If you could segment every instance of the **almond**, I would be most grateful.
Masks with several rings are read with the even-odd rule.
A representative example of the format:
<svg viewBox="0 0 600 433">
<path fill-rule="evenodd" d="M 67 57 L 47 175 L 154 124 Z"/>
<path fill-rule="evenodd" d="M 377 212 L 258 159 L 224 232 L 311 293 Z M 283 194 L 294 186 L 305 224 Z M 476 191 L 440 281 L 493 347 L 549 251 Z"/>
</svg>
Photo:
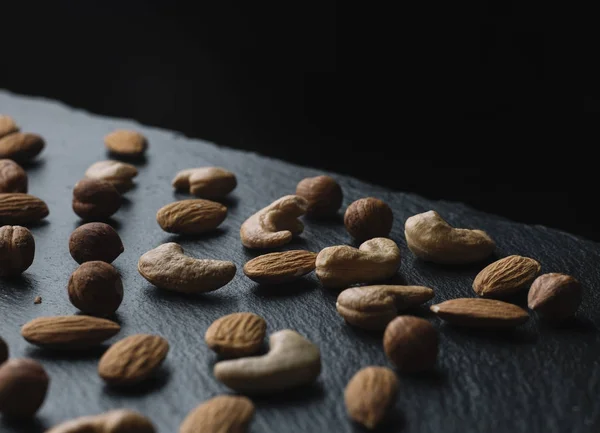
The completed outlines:
<svg viewBox="0 0 600 433">
<path fill-rule="evenodd" d="M 28 189 L 28 178 L 27 174 L 21 166 L 15 162 L 9 159 L 0 159 L 0 193 L 26 193 Z"/>
<path fill-rule="evenodd" d="M 504 258 L 492 263 L 479 272 L 474 281 L 473 286 L 474 291 L 479 295 L 483 297 L 494 298 L 502 298 L 513 294 L 521 289 L 529 286 L 539 273 L 541 268 L 540 263 L 533 259 L 516 255 L 512 255 Z"/>
<path fill-rule="evenodd" d="M 40 199 L 34 196 L 22 193 L 0 193 L 0 225 L 25 225 L 37 222 L 46 217 L 49 213 L 46 203 Z"/>
<path fill-rule="evenodd" d="M 198 234 L 213 230 L 223 222 L 227 215 L 227 207 L 219 203 L 213 201 L 201 199 L 191 199 L 174 202 L 163 207 L 157 212 L 156 218 L 158 223 L 162 229 L 170 233 L 187 234 Z"/>
<path fill-rule="evenodd" d="M 0 158 L 6 158 L 14 160 L 18 162 L 27 162 L 39 154 L 43 149 L 45 145 L 44 139 L 40 136 L 36 134 L 16 132 L 0 138 Z"/>
<path fill-rule="evenodd" d="M 64 316 L 40 317 L 33 320 L 24 325 L 21 329 L 21 335 L 29 342 L 38 346 L 65 349 L 83 349 L 98 345 L 116 334 L 120 331 L 120 325 L 112 321 L 94 317 L 82 315 Z"/>
<path fill-rule="evenodd" d="M 479 328 L 508 328 L 515 327 L 524 323 L 528 320 L 529 316 L 527 312 L 521 308 L 515 305 L 501 301 L 488 299 L 472 298 L 459 298 L 450 300 L 434 305 L 430 307 L 431 311 L 447 322 L 453 324 L 463 326 Z"/>
<path fill-rule="evenodd" d="M 205 340 L 208 346 L 218 354 L 229 357 L 239 357 L 253 355 L 259 350 L 263 342 L 266 331 L 266 321 L 261 317 L 252 313 L 234 313 L 222 317 L 213 322 L 206 332 L 205 336 Z"/>
<path fill-rule="evenodd" d="M 0 115 L 0 138 L 5 136 L 20 131 L 18 126 L 12 117 L 5 115 Z"/>
<path fill-rule="evenodd" d="M 98 372 L 101 378 L 105 380 L 108 384 L 122 386 L 136 384 L 148 378 L 162 363 L 166 357 L 169 350 L 169 345 L 166 339 L 159 336 L 142 334 L 136 334 L 121 340 L 114 344 L 107 350 L 99 361 Z"/>
<path fill-rule="evenodd" d="M 579 281 L 568 275 L 557 273 L 549 273 L 540 276 L 534 281 L 528 294 L 528 304 L 529 308 L 537 312 L 539 315 L 548 320 L 562 321 L 573 316 L 581 303 L 582 297 L 582 287 Z"/>
<path fill-rule="evenodd" d="M 146 138 L 141 134 L 135 131 L 129 130 L 124 130 L 116 130 L 105 136 L 104 141 L 106 146 L 111 153 L 127 157 L 139 157 L 145 152 L 148 146 Z"/>
<path fill-rule="evenodd" d="M 245 275 L 254 281 L 263 284 L 277 284 L 292 281 L 310 272 L 315 269 L 317 253 L 301 250 L 292 250 L 292 251 L 269 253 L 258 257 L 247 262 L 243 268 Z"/>
<path fill-rule="evenodd" d="M 352 378 L 345 389 L 344 396 L 347 411 L 351 419 L 363 425 L 369 429 L 373 429 L 382 421 L 394 402 L 398 388 L 398 380 L 396 375 L 390 368 L 370 366 L 359 370 Z"/>
<path fill-rule="evenodd" d="M 255 412 L 255 407 L 251 400 L 246 397 L 240 396 L 226 396 L 225 395 L 215 397 L 203 403 L 190 412 L 180 426 L 179 433 L 244 433 Z"/>
</svg>

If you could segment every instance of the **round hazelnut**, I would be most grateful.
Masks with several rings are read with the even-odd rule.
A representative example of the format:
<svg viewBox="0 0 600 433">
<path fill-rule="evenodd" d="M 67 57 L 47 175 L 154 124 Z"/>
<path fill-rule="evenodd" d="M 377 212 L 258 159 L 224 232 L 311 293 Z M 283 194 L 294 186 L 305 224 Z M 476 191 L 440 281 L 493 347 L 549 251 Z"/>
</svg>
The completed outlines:
<svg viewBox="0 0 600 433">
<path fill-rule="evenodd" d="M 400 371 L 407 372 L 418 372 L 432 369 L 436 363 L 439 341 L 438 334 L 432 324 L 425 320 L 414 316 L 399 316 L 388 324 L 385 331 L 383 341 L 385 353 L 390 360 Z"/>
<path fill-rule="evenodd" d="M 123 287 L 120 276 L 115 268 L 111 265 L 105 262 L 99 261 L 91 261 L 81 264 L 72 274 L 68 283 L 68 290 L 69 298 L 72 304 L 86 314 L 102 316 L 106 316 L 110 315 L 116 311 L 121 303 L 123 298 Z"/>
<path fill-rule="evenodd" d="M 19 226 L 13 226 L 7 225 L 0 228 L 0 276 L 4 277 L 19 275 L 30 267 L 34 259 L 35 251 L 35 242 L 32 234 L 27 228 Z"/>
<path fill-rule="evenodd" d="M 111 153 L 127 157 L 140 157 L 146 150 L 148 146 L 146 138 L 138 132 L 130 130 L 116 130 L 105 136 L 104 141 L 106 146 Z"/>
<path fill-rule="evenodd" d="M 31 359 L 10 359 L 0 366 L 0 412 L 9 417 L 21 418 L 25 418 L 34 416 L 44 402 L 48 388 L 50 379 L 42 365 L 36 361 Z"/>
<path fill-rule="evenodd" d="M 8 347 L 5 341 L 0 337 L 0 365 L 6 361 L 8 359 L 9 353 Z"/>
<path fill-rule="evenodd" d="M 344 223 L 347 230 L 357 241 L 365 241 L 372 238 L 379 237 L 387 237 L 391 231 L 393 220 L 393 214 L 391 209 L 384 201 L 371 197 L 357 200 L 350 204 L 346 210 L 344 217 Z"/>
<path fill-rule="evenodd" d="M 28 188 L 28 178 L 27 174 L 19 164 L 9 159 L 0 159 L 0 193 L 26 193 Z"/>
<path fill-rule="evenodd" d="M 342 190 L 339 184 L 330 176 L 323 175 L 315 177 L 305 178 L 299 182 L 296 189 L 296 195 L 300 196 L 306 199 L 308 203 L 306 215 L 310 217 L 318 218 L 322 218 L 334 216 L 341 206 L 343 198 Z"/>
<path fill-rule="evenodd" d="M 72 232 L 69 241 L 69 251 L 74 260 L 79 264 L 91 261 L 102 261 L 108 263 L 112 263 L 124 250 L 122 242 L 118 234 L 110 225 L 99 222 L 94 222 L 82 225 Z"/>
<path fill-rule="evenodd" d="M 102 180 L 85 178 L 76 183 L 73 192 L 73 200 L 72 204 L 74 212 L 83 219 L 88 220 L 104 220 L 108 218 L 116 212 L 120 208 L 122 201 L 121 195 L 113 185 L 108 182 Z"/>
<path fill-rule="evenodd" d="M 548 273 L 539 276 L 535 279 L 530 288 L 528 295 L 528 307 L 532 310 L 537 312 L 543 318 L 550 321 L 561 321 L 573 316 L 577 310 L 582 300 L 582 287 L 579 281 L 569 275 L 558 273 Z"/>
</svg>

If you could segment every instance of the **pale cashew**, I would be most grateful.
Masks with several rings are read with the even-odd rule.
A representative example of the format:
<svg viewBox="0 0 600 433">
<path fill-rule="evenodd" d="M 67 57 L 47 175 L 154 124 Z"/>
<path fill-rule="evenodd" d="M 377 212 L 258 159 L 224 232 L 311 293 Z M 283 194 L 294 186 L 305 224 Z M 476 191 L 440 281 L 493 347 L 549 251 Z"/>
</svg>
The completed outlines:
<svg viewBox="0 0 600 433">
<path fill-rule="evenodd" d="M 132 179 L 137 176 L 138 172 L 137 168 L 131 164 L 112 160 L 107 160 L 94 163 L 86 170 L 85 175 L 88 178 L 104 180 L 112 184 L 121 192 L 125 192 L 133 187 L 133 183 Z"/>
<path fill-rule="evenodd" d="M 220 167 L 202 167 L 183 170 L 177 173 L 172 182 L 173 187 L 178 190 L 189 190 L 190 193 L 196 196 L 209 199 L 222 198 L 232 191 L 237 185 L 237 179 L 233 173 Z"/>
<path fill-rule="evenodd" d="M 216 378 L 230 388 L 240 393 L 269 393 L 276 392 L 313 382 L 319 376 L 321 369 L 320 350 L 317 346 L 295 331 L 287 329 L 272 333 L 269 339 L 270 351 L 265 355 L 218 362 L 213 369 Z"/>
<path fill-rule="evenodd" d="M 85 416 L 68 421 L 54 427 L 45 433 L 155 433 L 156 431 L 151 421 L 139 413 L 131 410 L 115 410 L 93 416 Z"/>
<path fill-rule="evenodd" d="M 461 229 L 452 227 L 434 210 L 408 217 L 405 224 L 405 235 L 409 249 L 418 257 L 423 260 L 441 264 L 463 264 L 479 262 L 492 254 L 495 248 L 495 242 L 482 230 Z"/>
<path fill-rule="evenodd" d="M 248 248 L 272 248 L 281 246 L 287 244 L 292 240 L 293 236 L 302 233 L 304 227 L 303 223 L 298 220 L 299 217 L 305 214 L 308 207 L 308 202 L 302 197 L 295 195 L 287 195 L 277 200 L 268 206 L 262 209 L 247 219 L 242 225 L 240 231 L 240 235 L 243 245 Z"/>
<path fill-rule="evenodd" d="M 189 294 L 207 292 L 217 290 L 232 280 L 236 272 L 236 267 L 234 263 L 227 261 L 196 259 L 185 255 L 182 247 L 176 243 L 165 243 L 141 256 L 138 263 L 138 271 L 148 281 L 158 287 L 173 291 Z"/>
<path fill-rule="evenodd" d="M 316 273 L 324 287 L 339 288 L 359 283 L 369 283 L 384 280 L 393 276 L 399 267 L 401 259 L 399 249 L 393 240 L 386 238 L 373 238 L 361 244 L 358 249 L 350 246 L 334 246 L 323 249 L 318 255 L 316 261 Z"/>
</svg>

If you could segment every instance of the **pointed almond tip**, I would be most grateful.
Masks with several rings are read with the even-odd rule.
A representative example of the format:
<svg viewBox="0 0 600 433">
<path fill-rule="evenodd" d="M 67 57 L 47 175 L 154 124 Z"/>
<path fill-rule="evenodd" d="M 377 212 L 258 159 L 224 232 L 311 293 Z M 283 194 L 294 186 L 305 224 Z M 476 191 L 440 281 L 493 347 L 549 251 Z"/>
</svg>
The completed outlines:
<svg viewBox="0 0 600 433">
<path fill-rule="evenodd" d="M 440 309 L 441 308 L 437 305 L 432 305 L 430 308 L 430 310 L 434 313 L 438 313 Z"/>
</svg>

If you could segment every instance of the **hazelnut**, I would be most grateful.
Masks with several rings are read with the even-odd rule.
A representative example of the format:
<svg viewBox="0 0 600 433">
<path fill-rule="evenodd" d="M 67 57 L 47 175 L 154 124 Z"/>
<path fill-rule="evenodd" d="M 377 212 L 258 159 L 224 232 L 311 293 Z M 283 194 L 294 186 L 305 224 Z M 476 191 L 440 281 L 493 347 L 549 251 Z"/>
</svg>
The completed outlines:
<svg viewBox="0 0 600 433">
<path fill-rule="evenodd" d="M 141 134 L 135 131 L 127 130 L 116 130 L 105 136 L 104 141 L 106 146 L 111 153 L 127 157 L 140 157 L 148 147 L 146 138 Z"/>
<path fill-rule="evenodd" d="M 388 237 L 392 227 L 393 219 L 393 214 L 391 208 L 384 202 L 376 198 L 369 197 L 357 200 L 350 204 L 347 209 L 344 216 L 344 223 L 347 230 L 356 240 L 361 242 L 376 237 Z"/>
<path fill-rule="evenodd" d="M 19 275 L 30 267 L 34 259 L 35 251 L 35 242 L 32 234 L 27 228 L 19 226 L 13 226 L 7 225 L 0 228 L 0 276 L 4 277 Z"/>
<path fill-rule="evenodd" d="M 11 359 L 0 366 L 0 412 L 7 416 L 19 418 L 25 418 L 34 416 L 44 402 L 48 388 L 50 380 L 42 365 L 36 361 L 31 359 Z"/>
<path fill-rule="evenodd" d="M 390 322 L 387 326 L 384 335 L 383 341 L 385 353 L 390 360 L 400 371 L 409 372 L 417 372 L 433 369 L 437 358 L 439 340 L 437 332 L 433 326 L 427 320 L 412 316 L 399 316 Z"/>
<path fill-rule="evenodd" d="M 12 117 L 5 115 L 0 115 L 0 138 L 5 136 L 19 131 L 19 128 L 15 121 Z"/>
<path fill-rule="evenodd" d="M 4 363 L 8 358 L 9 356 L 9 352 L 8 347 L 5 341 L 0 337 L 0 365 Z"/>
<path fill-rule="evenodd" d="M 0 159 L 0 193 L 26 193 L 28 188 L 28 178 L 26 173 L 20 165 L 9 159 Z"/>
<path fill-rule="evenodd" d="M 0 138 L 0 158 L 8 158 L 20 162 L 26 162 L 32 159 L 42 151 L 45 145 L 44 139 L 40 135 L 27 133 L 16 132 Z"/>
<path fill-rule="evenodd" d="M 123 287 L 120 276 L 115 268 L 111 265 L 105 262 L 99 261 L 92 261 L 81 264 L 72 274 L 68 283 L 68 290 L 69 298 L 72 304 L 86 314 L 102 316 L 107 316 L 115 312 L 121 303 L 123 298 Z"/>
<path fill-rule="evenodd" d="M 296 189 L 296 195 L 300 196 L 306 199 L 308 203 L 308 207 L 306 215 L 310 217 L 319 218 L 330 217 L 335 215 L 341 206 L 343 198 L 342 190 L 340 186 L 334 179 L 329 176 L 322 175 L 317 177 L 305 178 L 299 182 Z"/>
<path fill-rule="evenodd" d="M 80 264 L 85 262 L 94 261 L 102 261 L 108 263 L 112 263 L 124 250 L 122 242 L 118 234 L 110 225 L 100 222 L 86 223 L 74 230 L 69 239 L 69 251 L 74 260 Z"/>
<path fill-rule="evenodd" d="M 122 200 L 121 195 L 113 185 L 103 180 L 85 178 L 76 183 L 73 192 L 73 200 L 72 204 L 74 212 L 83 219 L 90 220 L 104 220 L 108 218 L 116 212 L 120 208 Z"/>
<path fill-rule="evenodd" d="M 557 273 L 549 273 L 541 275 L 535 279 L 530 288 L 528 295 L 528 306 L 531 310 L 535 311 L 542 317 L 547 320 L 561 321 L 573 316 L 581 303 L 582 297 L 582 287 L 579 281 L 568 275 Z"/>
</svg>

